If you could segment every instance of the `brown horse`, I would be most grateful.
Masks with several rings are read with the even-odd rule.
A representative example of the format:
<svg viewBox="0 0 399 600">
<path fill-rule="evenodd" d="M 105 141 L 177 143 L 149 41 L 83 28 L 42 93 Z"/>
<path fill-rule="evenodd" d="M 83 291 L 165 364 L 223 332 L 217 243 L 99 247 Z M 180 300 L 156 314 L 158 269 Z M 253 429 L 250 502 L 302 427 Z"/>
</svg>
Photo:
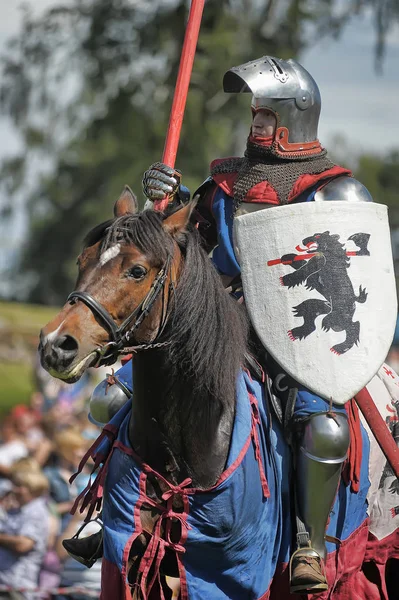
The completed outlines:
<svg viewBox="0 0 399 600">
<path fill-rule="evenodd" d="M 193 231 L 186 235 L 193 204 L 189 205 L 165 219 L 151 210 L 137 214 L 136 199 L 128 187 L 114 206 L 115 219 L 93 229 L 85 239 L 83 251 L 78 259 L 79 273 L 75 291 L 59 314 L 41 332 L 39 347 L 42 365 L 54 376 L 68 382 L 75 382 L 88 367 L 113 362 L 124 347 L 138 347 L 133 363 L 135 388 L 130 430 L 130 438 L 137 453 L 163 475 L 175 482 L 190 477 L 197 486 L 206 488 L 214 484 L 224 468 L 229 447 L 235 407 L 235 379 L 243 362 L 246 348 L 247 326 L 242 309 L 228 296 Z"/>
<path fill-rule="evenodd" d="M 101 471 L 87 498 L 97 507 L 97 494 L 104 484 L 104 545 L 113 526 L 113 536 L 125 535 L 126 544 L 118 551 L 124 558 L 117 575 L 103 558 L 103 582 L 115 587 L 104 598 L 127 599 L 126 578 L 133 589 L 133 599 L 169 598 L 163 574 L 180 577 L 180 598 L 203 598 L 269 598 L 268 590 L 278 561 L 286 562 L 290 547 L 289 488 L 290 468 L 286 443 L 276 421 L 269 421 L 263 387 L 244 388 L 246 398 L 251 397 L 250 415 L 242 413 L 238 391 L 247 349 L 248 324 L 241 306 L 229 297 L 189 221 L 193 203 L 166 217 L 151 210 L 138 213 L 134 194 L 127 188 L 114 206 L 114 218 L 94 228 L 85 238 L 83 250 L 78 260 L 79 272 L 76 288 L 59 314 L 41 331 L 40 352 L 42 365 L 54 376 L 74 383 L 88 367 L 112 363 L 121 352 L 135 352 L 132 363 L 134 388 L 126 430 L 128 439 L 114 439 L 114 425 L 104 427 L 113 449 L 102 455 L 102 446 L 92 452 Z M 330 599 L 348 598 L 362 575 L 361 571 L 369 525 L 365 521 L 336 560 L 333 554 L 330 561 L 335 582 Z M 352 494 L 342 483 L 334 510 L 341 525 L 346 522 L 348 508 L 354 515 L 363 514 L 366 494 Z M 233 463 L 229 465 L 237 422 L 248 429 L 246 441 Z M 374 494 L 386 460 L 373 458 L 373 485 Z M 375 382 L 382 406 L 392 401 L 381 380 Z M 279 600 L 288 597 L 277 589 L 275 595 Z M 385 557 L 396 556 L 389 546 Z M 375 502 L 377 517 L 381 512 L 379 502 Z M 217 504 L 227 495 L 227 505 Z M 125 530 L 133 518 L 133 529 Z M 256 403 L 255 388 L 261 391 Z M 191 505 L 188 497 L 197 492 Z M 256 475 L 248 482 L 248 473 Z"/>
<path fill-rule="evenodd" d="M 137 212 L 136 198 L 127 186 L 114 207 L 114 219 L 95 227 L 85 238 L 83 251 L 78 259 L 79 272 L 76 288 L 59 314 L 41 331 L 39 348 L 42 365 L 50 374 L 67 382 L 76 382 L 88 367 L 113 363 L 120 352 L 135 352 L 133 363 L 134 397 L 129 427 L 129 438 L 136 453 L 170 482 L 176 484 L 190 477 L 195 488 L 207 489 L 216 483 L 226 464 L 235 412 L 235 387 L 237 375 L 244 361 L 247 337 L 247 321 L 242 309 L 224 290 L 219 277 L 201 246 L 196 232 L 189 224 L 193 203 L 166 218 L 152 211 Z M 142 536 L 132 549 L 131 555 L 142 553 L 148 541 Z M 142 509 L 144 528 L 153 529 L 153 515 Z M 157 492 L 150 482 L 149 494 L 157 497 Z M 163 569 L 173 574 L 177 572 L 173 565 Z M 134 580 L 133 571 L 128 579 Z"/>
</svg>

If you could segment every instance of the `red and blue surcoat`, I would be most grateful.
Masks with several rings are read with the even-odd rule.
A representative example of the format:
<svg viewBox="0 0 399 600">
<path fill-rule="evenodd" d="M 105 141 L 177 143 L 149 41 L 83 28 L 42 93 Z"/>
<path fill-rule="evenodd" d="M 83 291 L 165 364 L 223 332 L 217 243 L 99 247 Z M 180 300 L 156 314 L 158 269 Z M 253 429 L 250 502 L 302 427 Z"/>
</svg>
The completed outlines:
<svg viewBox="0 0 399 600">
<path fill-rule="evenodd" d="M 229 455 L 225 470 L 214 487 L 208 490 L 196 490 L 188 479 L 177 486 L 172 486 L 136 455 L 128 439 L 128 425 L 130 417 L 130 402 L 125 405 L 106 427 L 90 453 L 100 470 L 94 483 L 85 493 L 87 503 L 98 508 L 103 495 L 104 551 L 102 571 L 102 600 L 128 600 L 131 592 L 127 581 L 129 552 L 133 542 L 143 529 L 140 519 L 140 507 L 148 507 L 160 513 L 139 568 L 138 582 L 144 599 L 163 598 L 159 581 L 159 567 L 166 548 L 175 553 L 178 562 L 182 600 L 255 600 L 272 598 L 283 600 L 288 592 L 285 578 L 276 577 L 272 587 L 273 576 L 283 571 L 288 562 L 291 545 L 290 485 L 291 475 L 290 455 L 278 422 L 270 416 L 263 384 L 253 380 L 243 371 L 237 380 L 237 408 Z M 333 561 L 342 572 L 359 568 L 359 554 L 353 551 L 352 533 L 357 531 L 357 541 L 363 530 L 367 536 L 366 519 L 368 480 L 368 437 L 362 428 L 363 458 L 358 472 L 360 492 L 354 494 L 350 486 L 342 482 L 332 511 L 327 533 L 343 541 L 339 554 L 341 565 Z M 146 481 L 149 476 L 157 478 L 167 489 L 161 502 L 155 502 L 146 494 Z M 180 521 L 180 539 L 172 542 L 167 535 L 171 520 Z M 127 364 L 120 376 L 131 387 Z M 173 499 L 180 499 L 183 511 L 173 510 Z M 336 545 L 328 543 L 329 552 L 336 551 Z"/>
</svg>

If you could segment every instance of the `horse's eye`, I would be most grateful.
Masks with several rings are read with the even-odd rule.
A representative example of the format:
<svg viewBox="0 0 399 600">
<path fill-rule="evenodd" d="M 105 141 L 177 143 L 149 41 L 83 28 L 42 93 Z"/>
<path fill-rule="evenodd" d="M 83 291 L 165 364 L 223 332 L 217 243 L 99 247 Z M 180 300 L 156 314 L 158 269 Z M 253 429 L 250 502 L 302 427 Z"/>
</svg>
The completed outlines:
<svg viewBox="0 0 399 600">
<path fill-rule="evenodd" d="M 143 267 L 139 265 L 134 265 L 128 272 L 128 277 L 138 280 L 143 279 L 147 273 L 147 270 Z"/>
</svg>

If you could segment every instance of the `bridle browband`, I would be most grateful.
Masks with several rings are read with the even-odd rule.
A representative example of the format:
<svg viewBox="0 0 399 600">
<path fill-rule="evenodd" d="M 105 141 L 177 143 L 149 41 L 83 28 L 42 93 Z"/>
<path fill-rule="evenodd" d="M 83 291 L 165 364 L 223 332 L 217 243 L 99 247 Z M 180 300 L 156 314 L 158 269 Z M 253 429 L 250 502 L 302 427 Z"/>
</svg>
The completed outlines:
<svg viewBox="0 0 399 600">
<path fill-rule="evenodd" d="M 99 317 L 102 323 L 110 333 L 111 341 L 97 349 L 99 356 L 96 366 L 102 361 L 106 363 L 111 364 L 124 349 L 130 352 L 134 349 L 126 347 L 133 333 L 141 324 L 149 313 L 160 293 L 164 291 L 165 283 L 170 270 L 172 257 L 168 254 L 167 259 L 155 277 L 150 289 L 145 297 L 129 316 L 118 326 L 108 311 L 96 300 L 89 293 L 82 291 L 74 291 L 67 297 L 67 302 L 74 304 L 78 300 L 82 301 L 92 312 L 95 316 Z M 159 337 L 163 330 L 166 323 L 166 315 L 162 307 L 162 317 L 159 329 L 155 339 Z M 144 349 L 169 344 L 169 342 L 163 342 L 155 344 L 143 344 L 136 349 Z"/>
</svg>

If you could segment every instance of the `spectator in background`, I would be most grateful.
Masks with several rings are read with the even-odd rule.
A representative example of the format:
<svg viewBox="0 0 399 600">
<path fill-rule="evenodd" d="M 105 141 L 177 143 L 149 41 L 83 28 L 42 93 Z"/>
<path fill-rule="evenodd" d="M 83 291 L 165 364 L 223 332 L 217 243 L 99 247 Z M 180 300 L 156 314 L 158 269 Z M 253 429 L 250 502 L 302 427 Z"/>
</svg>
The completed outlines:
<svg viewBox="0 0 399 600">
<path fill-rule="evenodd" d="M 12 445 L 7 448 L 0 448 L 0 453 L 5 452 L 9 454 L 11 449 L 15 453 L 9 466 L 17 459 L 29 455 L 33 457 L 42 466 L 45 464 L 51 451 L 52 445 L 45 435 L 41 425 L 41 415 L 26 405 L 17 405 L 12 410 L 8 418 L 10 431 L 9 436 L 13 428 L 13 436 Z M 16 451 L 17 447 L 20 449 L 18 453 Z"/>
<path fill-rule="evenodd" d="M 26 445 L 17 430 L 14 419 L 10 416 L 8 416 L 2 421 L 0 436 L 1 440 L 0 451 L 0 466 L 9 467 L 16 461 L 27 456 L 28 452 Z"/>
<path fill-rule="evenodd" d="M 61 562 L 55 549 L 56 541 L 59 534 L 59 519 L 54 513 L 53 515 L 50 506 L 49 519 L 49 534 L 47 540 L 47 549 L 42 562 L 39 578 L 39 588 L 44 591 L 58 588 L 60 581 Z M 44 595 L 39 598 L 48 598 Z"/>
<path fill-rule="evenodd" d="M 49 487 L 47 479 L 36 462 L 23 460 L 14 465 L 12 474 L 13 492 L 17 506 L 10 509 L 0 517 L 0 584 L 17 589 L 21 587 L 28 588 L 35 588 L 38 584 L 39 574 L 46 548 L 48 532 L 49 518 L 46 496 Z M 0 592 L 0 598 L 33 600 L 33 593 L 27 592 Z"/>
<path fill-rule="evenodd" d="M 75 498 L 85 486 L 89 476 L 78 477 L 72 485 L 68 483 L 70 478 L 76 470 L 79 463 L 91 443 L 84 438 L 76 428 L 69 427 L 57 433 L 54 437 L 55 463 L 53 466 L 48 466 L 43 470 L 49 481 L 51 498 L 56 504 L 57 510 L 61 520 L 61 531 L 64 530 L 70 518 L 69 512 L 73 505 Z"/>
<path fill-rule="evenodd" d="M 81 410 L 79 410 L 74 414 L 77 427 L 79 428 L 84 439 L 92 443 L 97 439 L 101 431 L 100 427 L 92 422 L 88 419 L 88 408 Z"/>
<path fill-rule="evenodd" d="M 13 420 L 20 439 L 23 439 L 26 444 L 35 448 L 42 439 L 43 437 L 43 433 L 38 425 L 38 419 L 40 416 L 28 406 L 23 404 L 19 404 L 12 409 L 10 415 L 12 420 Z"/>
<path fill-rule="evenodd" d="M 71 519 L 62 535 L 58 539 L 55 548 L 59 558 L 62 562 L 60 587 L 80 587 L 90 591 L 100 593 L 101 585 L 101 559 L 94 563 L 90 569 L 69 556 L 62 544 L 63 539 L 72 537 L 83 524 L 83 520 L 87 511 L 80 513 L 78 508 L 75 514 Z M 80 533 L 79 537 L 82 538 L 96 533 L 101 530 L 101 525 L 94 520 L 88 523 Z M 73 592 L 67 595 L 57 596 L 56 600 L 85 600 L 89 597 L 83 593 Z"/>
<path fill-rule="evenodd" d="M 33 391 L 30 397 L 29 404 L 31 410 L 33 411 L 37 418 L 41 417 L 44 411 L 44 398 L 43 394 L 39 391 Z"/>
<path fill-rule="evenodd" d="M 12 493 L 13 488 L 12 483 L 9 479 L 2 479 L 0 486 L 0 523 L 5 517 L 6 519 L 6 514 L 10 509 L 15 507 L 15 499 Z"/>
<path fill-rule="evenodd" d="M 11 466 L 18 460 L 27 456 L 28 454 L 28 448 L 18 433 L 13 419 L 9 416 L 2 421 L 0 435 L 1 439 L 0 452 L 0 497 L 2 498 L 6 493 L 10 491 L 10 484 L 9 477 L 11 470 Z"/>
</svg>

